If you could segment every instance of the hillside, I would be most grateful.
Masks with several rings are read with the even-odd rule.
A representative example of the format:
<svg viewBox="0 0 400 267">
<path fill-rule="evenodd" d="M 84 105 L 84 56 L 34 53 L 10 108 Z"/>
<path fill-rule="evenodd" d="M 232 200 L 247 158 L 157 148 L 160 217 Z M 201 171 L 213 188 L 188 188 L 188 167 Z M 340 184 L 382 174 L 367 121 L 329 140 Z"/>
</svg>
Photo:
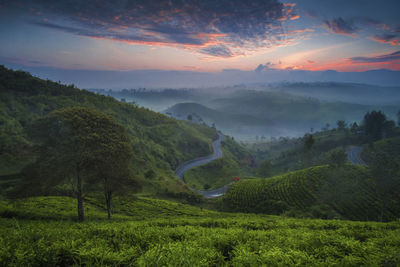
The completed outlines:
<svg viewBox="0 0 400 267">
<path fill-rule="evenodd" d="M 66 197 L 41 197 L 11 202 L 0 202 L 0 266 L 65 266 L 74 265 L 97 266 L 245 266 L 287 266 L 291 265 L 312 266 L 332 265 L 347 266 L 395 266 L 399 264 L 400 226 L 399 222 L 386 223 L 327 220 L 294 219 L 274 216 L 247 214 L 235 214 L 214 212 L 169 201 L 140 198 L 133 200 L 120 200 L 113 221 L 105 221 L 106 212 L 99 207 L 95 200 L 88 207 L 88 221 L 82 225 L 72 221 L 76 200 Z"/>
<path fill-rule="evenodd" d="M 131 166 L 135 173 L 144 182 L 144 193 L 159 194 L 183 192 L 190 192 L 174 176 L 173 170 L 181 163 L 190 159 L 210 154 L 211 150 L 210 144 L 216 133 L 214 129 L 198 124 L 172 119 L 168 117 L 134 105 L 120 102 L 112 98 L 77 89 L 72 85 L 66 86 L 47 80 L 36 78 L 27 73 L 19 71 L 12 71 L 0 66 L 0 141 L 1 145 L 0 156 L 0 178 L 3 184 L 11 179 L 18 178 L 18 173 L 24 165 L 32 160 L 30 152 L 31 143 L 26 136 L 25 130 L 35 120 L 57 109 L 76 106 L 89 107 L 100 111 L 113 117 L 126 128 L 131 139 L 134 155 Z"/>
<path fill-rule="evenodd" d="M 355 220 L 379 220 L 381 215 L 380 199 L 376 192 L 376 184 L 364 167 L 351 165 L 347 165 L 340 168 L 327 166 L 320 166 L 292 172 L 266 179 L 250 179 L 237 182 L 230 188 L 222 200 L 223 209 L 231 211 L 252 212 L 274 214 L 286 214 L 291 216 L 346 219 Z M 394 220 L 400 216 L 400 205 L 399 200 L 392 196 L 392 200 L 386 210 L 383 220 Z"/>
</svg>

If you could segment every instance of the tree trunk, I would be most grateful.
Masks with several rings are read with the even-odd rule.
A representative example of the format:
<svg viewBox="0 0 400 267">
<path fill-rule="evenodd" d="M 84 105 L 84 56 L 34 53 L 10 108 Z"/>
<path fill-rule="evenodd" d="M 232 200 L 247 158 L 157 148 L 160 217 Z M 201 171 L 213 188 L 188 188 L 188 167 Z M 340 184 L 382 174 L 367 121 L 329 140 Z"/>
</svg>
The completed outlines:
<svg viewBox="0 0 400 267">
<path fill-rule="evenodd" d="M 112 195 L 111 192 L 108 192 L 106 198 L 107 210 L 108 218 L 110 221 L 111 217 L 111 199 Z"/>
<path fill-rule="evenodd" d="M 82 181 L 81 179 L 79 166 L 78 165 L 76 170 L 77 186 L 77 191 L 78 215 L 78 220 L 79 222 L 83 222 L 84 220 L 84 211 L 82 193 Z"/>
<path fill-rule="evenodd" d="M 111 217 L 111 202 L 112 194 L 111 190 L 108 190 L 107 183 L 107 179 L 104 179 L 104 194 L 106 202 L 107 212 L 108 218 L 110 221 Z"/>
</svg>

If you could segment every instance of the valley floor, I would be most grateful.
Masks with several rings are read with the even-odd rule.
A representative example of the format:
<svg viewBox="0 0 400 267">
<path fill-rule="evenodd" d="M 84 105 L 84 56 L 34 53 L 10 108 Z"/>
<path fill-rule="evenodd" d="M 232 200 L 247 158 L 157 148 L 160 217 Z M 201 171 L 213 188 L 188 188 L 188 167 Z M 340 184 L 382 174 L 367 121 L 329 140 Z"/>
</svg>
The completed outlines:
<svg viewBox="0 0 400 267">
<path fill-rule="evenodd" d="M 266 215 L 221 213 L 169 201 L 145 198 L 138 198 L 134 200 L 120 199 L 116 201 L 114 209 L 115 213 L 111 221 L 106 220 L 106 213 L 95 199 L 88 199 L 86 206 L 88 220 L 84 223 L 74 222 L 75 208 L 75 200 L 67 197 L 40 197 L 12 202 L 0 201 L 0 266 L 55 266 L 82 265 L 93 266 L 269 266 L 286 266 L 290 265 L 311 266 L 398 266 L 400 262 L 400 221 L 386 223 L 304 219 L 297 219 Z"/>
</svg>

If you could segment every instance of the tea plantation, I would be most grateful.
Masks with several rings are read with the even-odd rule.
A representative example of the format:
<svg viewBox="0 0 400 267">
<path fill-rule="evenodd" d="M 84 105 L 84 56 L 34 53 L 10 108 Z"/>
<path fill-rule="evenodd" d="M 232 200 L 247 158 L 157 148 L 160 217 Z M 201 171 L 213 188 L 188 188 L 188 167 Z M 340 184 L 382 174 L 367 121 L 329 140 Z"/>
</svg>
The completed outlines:
<svg viewBox="0 0 400 267">
<path fill-rule="evenodd" d="M 0 205 L 0 266 L 68 266 L 73 265 L 96 266 L 284 266 L 292 265 L 309 266 L 398 266 L 400 262 L 400 220 L 388 223 L 306 219 L 297 219 L 266 215 L 219 213 L 170 201 L 145 198 L 129 199 L 119 199 L 116 203 L 112 222 L 106 220 L 106 213 L 95 199 L 87 199 L 87 220 L 84 224 L 75 222 L 75 199 L 64 197 L 37 197 L 12 202 L 2 201 Z"/>
<path fill-rule="evenodd" d="M 399 217 L 400 213 L 399 203 L 395 195 L 390 196 L 382 219 L 381 200 L 376 191 L 376 184 L 364 166 L 347 165 L 340 167 L 335 167 L 324 165 L 287 173 L 282 175 L 264 179 L 249 179 L 241 181 L 233 185 L 224 197 L 222 202 L 225 209 L 230 211 L 251 212 L 274 214 L 285 214 L 293 216 L 361 220 L 394 220 Z M 398 194 L 398 190 L 393 193 Z"/>
</svg>

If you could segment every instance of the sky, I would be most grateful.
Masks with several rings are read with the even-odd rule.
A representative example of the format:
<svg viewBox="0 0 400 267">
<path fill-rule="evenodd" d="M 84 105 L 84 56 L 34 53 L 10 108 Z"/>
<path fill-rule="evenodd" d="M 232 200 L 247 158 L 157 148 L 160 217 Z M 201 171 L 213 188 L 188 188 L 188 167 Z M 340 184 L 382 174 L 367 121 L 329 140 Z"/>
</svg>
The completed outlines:
<svg viewBox="0 0 400 267">
<path fill-rule="evenodd" d="M 400 0 L 297 0 L 289 1 L 267 0 L 165 0 L 161 1 L 143 0 L 0 0 L 0 64 L 30 68 L 97 71 L 135 71 L 142 70 L 212 72 L 216 73 L 229 70 L 254 71 L 260 73 L 271 69 L 290 70 L 357 72 L 380 69 L 400 70 Z"/>
</svg>

